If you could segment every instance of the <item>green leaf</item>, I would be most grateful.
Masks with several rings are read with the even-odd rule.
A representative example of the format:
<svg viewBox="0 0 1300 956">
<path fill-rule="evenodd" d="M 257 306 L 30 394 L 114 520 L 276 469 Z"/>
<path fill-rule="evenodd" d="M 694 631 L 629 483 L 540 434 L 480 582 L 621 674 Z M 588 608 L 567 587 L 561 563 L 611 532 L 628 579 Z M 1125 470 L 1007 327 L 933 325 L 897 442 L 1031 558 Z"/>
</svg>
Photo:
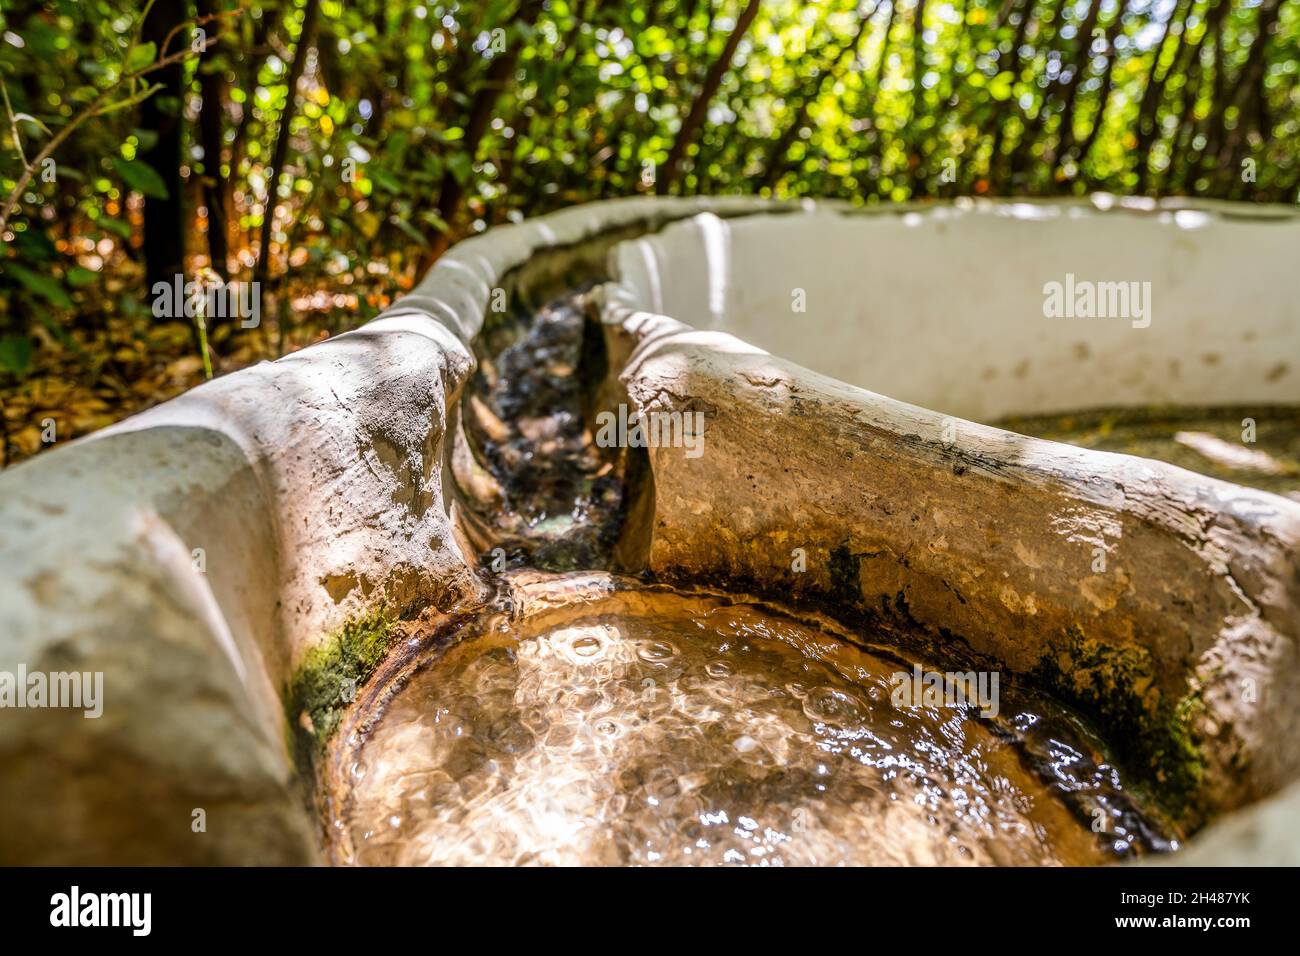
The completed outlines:
<svg viewBox="0 0 1300 956">
<path fill-rule="evenodd" d="M 0 338 L 0 369 L 8 372 L 17 377 L 23 376 L 30 368 L 34 350 L 32 340 L 24 335 L 7 335 Z"/>
<path fill-rule="evenodd" d="M 19 281 L 28 291 L 41 297 L 57 307 L 66 308 L 71 308 L 75 305 L 60 284 L 51 277 L 33 272 L 23 267 L 13 263 L 5 263 L 5 269 Z"/>
<path fill-rule="evenodd" d="M 114 160 L 114 166 L 126 184 L 131 190 L 140 192 L 150 198 L 165 199 L 169 196 L 166 184 L 155 170 L 146 163 L 136 160 L 126 160 L 117 156 Z"/>
<path fill-rule="evenodd" d="M 124 240 L 130 240 L 132 236 L 132 229 L 129 223 L 122 220 L 109 217 L 102 217 L 96 221 L 100 227 L 118 236 Z"/>
<path fill-rule="evenodd" d="M 52 134 L 49 128 L 40 120 L 36 117 L 28 113 L 22 112 L 13 114 L 13 119 L 17 121 L 23 121 L 34 125 L 47 136 Z"/>
<path fill-rule="evenodd" d="M 466 183 L 472 175 L 472 163 L 468 155 L 464 153 L 458 153 L 451 156 L 447 161 L 447 166 L 455 178 L 462 184 Z"/>
<path fill-rule="evenodd" d="M 157 51 L 155 42 L 148 42 L 134 46 L 128 53 L 125 65 L 126 72 L 131 73 L 137 72 L 154 62 Z"/>
<path fill-rule="evenodd" d="M 58 256 L 57 248 L 51 238 L 42 231 L 27 230 L 15 236 L 14 243 L 15 247 L 21 251 L 21 257 L 28 262 L 37 265 L 42 260 L 54 259 Z"/>
<path fill-rule="evenodd" d="M 159 133 L 155 130 L 149 130 L 137 128 L 132 130 L 132 135 L 136 138 L 138 145 L 137 147 L 139 151 L 146 151 L 152 149 L 157 143 L 159 139 Z"/>
<path fill-rule="evenodd" d="M 386 171 L 381 169 L 375 169 L 370 172 L 370 178 L 382 189 L 387 192 L 397 194 L 402 192 L 403 188 L 400 182 L 392 175 Z"/>
<path fill-rule="evenodd" d="M 89 269 L 79 266 L 75 266 L 67 270 L 64 278 L 67 284 L 75 288 L 82 288 L 95 282 L 97 278 L 97 273 Z"/>
<path fill-rule="evenodd" d="M 420 232 L 412 226 L 410 222 L 404 218 L 394 216 L 391 220 L 396 227 L 401 231 L 423 246 L 427 246 L 428 242 Z"/>
<path fill-rule="evenodd" d="M 451 230 L 449 224 L 439 216 L 432 212 L 426 212 L 421 215 L 422 220 L 430 224 L 441 233 L 447 233 Z"/>
</svg>

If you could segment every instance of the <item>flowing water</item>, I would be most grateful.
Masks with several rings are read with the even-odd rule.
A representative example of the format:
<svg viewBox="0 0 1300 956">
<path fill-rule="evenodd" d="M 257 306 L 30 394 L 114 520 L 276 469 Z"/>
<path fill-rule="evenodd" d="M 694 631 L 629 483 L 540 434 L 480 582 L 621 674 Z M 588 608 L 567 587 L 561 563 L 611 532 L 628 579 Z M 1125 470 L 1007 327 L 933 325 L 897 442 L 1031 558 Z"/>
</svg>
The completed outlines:
<svg viewBox="0 0 1300 956">
<path fill-rule="evenodd" d="M 557 607 L 546 604 L 485 616 L 445 648 L 429 648 L 399 683 L 347 757 L 350 794 L 334 826 L 341 860 L 364 864 L 1097 864 L 1169 846 L 1137 810 L 1114 768 L 1079 724 L 1043 700 L 1014 695 L 1002 683 L 995 717 L 988 697 L 956 707 L 953 700 L 912 701 L 896 694 L 913 665 L 886 649 L 861 645 L 825 622 L 808 622 L 739 598 L 638 587 L 600 575 L 542 577 L 531 589 L 542 596 L 570 590 L 580 596 Z"/>
</svg>

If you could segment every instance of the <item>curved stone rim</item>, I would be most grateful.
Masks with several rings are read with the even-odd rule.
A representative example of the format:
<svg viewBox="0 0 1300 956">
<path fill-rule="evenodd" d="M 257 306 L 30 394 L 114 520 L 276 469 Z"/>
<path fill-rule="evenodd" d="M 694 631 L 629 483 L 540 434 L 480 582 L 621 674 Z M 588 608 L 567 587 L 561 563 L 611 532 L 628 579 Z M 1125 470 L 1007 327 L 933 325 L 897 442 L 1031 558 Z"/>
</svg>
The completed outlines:
<svg viewBox="0 0 1300 956">
<path fill-rule="evenodd" d="M 945 502 L 961 502 L 963 491 L 947 472 L 1006 480 L 1026 500 L 1047 489 L 1046 505 L 1018 515 L 1025 523 L 1046 523 L 1061 500 L 1093 507 L 1098 522 L 1118 521 L 1130 536 L 1147 536 L 1138 556 L 1173 579 L 1199 576 L 1223 589 L 1220 604 L 1179 618 L 1177 632 L 1186 634 L 1191 650 L 1155 650 L 1155 635 L 1126 640 L 1114 631 L 1102 640 L 1081 631 L 1065 658 L 1104 654 L 1081 675 L 1089 685 L 1123 671 L 1135 702 L 1143 693 L 1140 676 L 1154 669 L 1187 694 L 1146 721 L 1103 721 L 1140 735 L 1169 734 L 1161 748 L 1179 754 L 1199 739 L 1212 751 L 1188 750 L 1188 790 L 1205 809 L 1189 811 L 1194 826 L 1203 812 L 1215 817 L 1279 791 L 1300 773 L 1295 710 L 1300 701 L 1294 631 L 1300 600 L 1300 503 L 1144 458 L 1080 449 L 962 420 L 966 448 L 953 448 L 941 435 L 946 415 L 818 375 L 725 332 L 699 331 L 661 312 L 641 293 L 615 278 L 603 289 L 607 337 L 624 361 L 626 398 L 641 414 L 712 409 L 711 424 L 723 445 L 720 479 L 663 450 L 648 451 L 654 482 L 652 535 L 637 547 L 646 567 L 658 574 L 687 579 L 735 580 L 746 590 L 806 586 L 781 566 L 798 527 L 824 564 L 834 563 L 836 542 L 847 555 L 855 538 L 864 556 L 875 556 L 909 540 L 907 522 L 854 512 L 854 491 L 839 478 L 796 485 L 786 496 L 814 502 L 808 509 L 770 501 L 758 490 L 792 478 L 770 444 L 807 450 L 825 442 L 854 462 L 817 461 L 816 474 L 852 473 L 859 487 L 898 487 L 923 498 L 932 483 L 945 488 Z M 938 598 L 907 593 L 906 617 L 949 623 L 965 644 L 999 662 L 1022 658 L 1028 637 L 1005 622 L 1010 638 L 972 621 L 968 604 L 995 621 L 1006 593 L 954 601 L 932 586 Z M 1088 215 L 1133 212 L 1177 225 L 1186 211 L 1221 219 L 1295 223 L 1294 209 L 1225 218 L 1222 208 L 1183 202 L 1171 204 L 1067 204 L 1066 214 Z M 956 564 L 930 559 L 925 547 L 909 552 L 895 578 L 912 584 L 926 576 L 956 593 L 944 572 L 977 576 L 990 558 L 973 545 Z M 1067 622 L 1087 608 L 1068 601 L 1069 578 L 1057 574 L 1056 586 L 1011 595 L 1017 608 L 1037 594 L 1035 615 L 1057 601 Z M 1273 693 L 1274 708 L 1252 708 L 1233 699 L 1235 679 L 1258 681 Z M 1157 603 L 1134 616 L 1156 631 L 1179 616 Z M 848 610 L 857 610 L 870 595 L 855 561 Z M 974 526 L 999 502 L 985 489 L 971 497 Z M 1012 204 L 1029 220 L 1062 214 L 1058 204 Z M 816 601 L 835 597 L 845 584 L 830 577 L 807 588 Z M 1002 212 L 1008 204 L 966 202 L 955 214 Z M 665 287 L 675 284 L 661 261 L 650 269 Z M 950 206 L 900 215 L 953 216 Z M 881 458 L 879 468 L 860 466 L 854 455 Z M 937 542 L 953 534 L 938 526 L 926 529 Z M 1042 555 L 1043 541 L 1027 542 L 1026 553 Z M 1219 606 L 1227 616 L 1221 629 L 1214 622 Z M 1209 626 L 1197 625 L 1195 613 L 1209 614 Z M 1065 672 L 1061 691 L 1079 683 Z M 819 418 L 822 435 L 805 423 Z"/>
<path fill-rule="evenodd" d="M 774 200 L 746 197 L 642 197 L 606 200 L 575 206 L 516 224 L 499 226 L 455 244 L 411 291 L 378 316 L 376 322 L 395 316 L 416 314 L 435 319 L 457 333 L 463 342 L 472 341 L 489 306 L 490 293 L 538 252 L 575 246 L 628 227 L 652 233 L 671 222 L 709 211 L 724 218 L 767 212 L 795 213 L 824 209 L 848 216 L 895 217 L 981 210 L 1005 210 L 1011 216 L 1021 211 L 1050 209 L 1071 210 L 1082 214 L 1155 217 L 1191 210 L 1221 219 L 1255 222 L 1288 222 L 1300 220 L 1300 209 L 1284 204 L 1247 204 L 1182 197 L 1151 199 L 1095 193 L 1088 196 L 1058 199 L 961 197 L 922 203 L 855 205 L 839 200 Z"/>
</svg>

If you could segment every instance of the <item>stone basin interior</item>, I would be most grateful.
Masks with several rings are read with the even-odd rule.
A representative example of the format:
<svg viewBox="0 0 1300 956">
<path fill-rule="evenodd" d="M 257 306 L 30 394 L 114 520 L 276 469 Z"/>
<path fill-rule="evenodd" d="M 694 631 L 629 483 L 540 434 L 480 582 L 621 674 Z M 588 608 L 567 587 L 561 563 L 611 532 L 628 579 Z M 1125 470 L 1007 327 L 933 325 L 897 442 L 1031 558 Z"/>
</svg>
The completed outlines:
<svg viewBox="0 0 1300 956">
<path fill-rule="evenodd" d="M 349 722 L 342 796 L 331 829 L 335 861 L 364 865 L 585 864 L 614 865 L 1095 865 L 1177 848 L 1135 799 L 1101 743 L 1076 716 L 1027 688 L 996 688 L 997 707 L 900 706 L 898 677 L 922 665 L 902 660 L 890 642 L 869 648 L 864 635 L 845 633 L 827 619 L 806 621 L 734 595 L 677 591 L 597 574 L 550 575 L 526 572 L 509 577 L 510 608 L 480 616 L 448 642 L 431 644 L 392 677 L 391 694 Z"/>
<path fill-rule="evenodd" d="M 630 396 L 646 352 L 680 339 L 725 353 L 769 353 L 904 401 L 1086 447 L 1130 451 L 1285 495 L 1297 491 L 1296 375 L 1277 344 L 1300 345 L 1295 315 L 1263 254 L 1276 246 L 1255 223 L 1224 237 L 1243 288 L 1227 291 L 1191 266 L 1210 251 L 1197 246 L 1197 230 L 1225 226 L 1201 211 L 1101 218 L 1087 211 L 1024 206 L 984 218 L 940 211 L 891 217 L 773 214 L 726 218 L 708 213 L 609 246 L 604 270 L 586 262 L 519 294 L 514 312 L 486 320 L 452 458 L 459 535 L 497 580 L 504 607 L 427 640 L 379 678 L 332 753 L 331 854 L 336 863 L 431 863 L 1094 864 L 1171 851 L 1216 814 L 1196 793 L 1207 770 L 1199 764 L 1172 802 L 1163 791 L 1170 769 L 1143 763 L 1151 749 L 1112 747 L 1096 694 L 1060 694 L 1066 683 L 998 668 L 1009 710 L 991 718 L 977 708 L 900 708 L 889 702 L 899 677 L 925 659 L 927 673 L 987 659 L 961 640 L 933 641 L 909 614 L 858 614 L 833 592 L 797 596 L 797 610 L 771 603 L 791 596 L 779 580 L 733 569 L 656 567 L 647 505 L 669 450 L 604 450 L 593 443 L 596 413 Z M 1042 315 L 1043 284 L 1068 272 L 1097 279 L 1143 277 L 1157 290 L 1149 324 L 1117 318 L 1048 319 Z M 1244 417 L 1258 417 L 1264 439 L 1242 456 L 1223 451 Z M 595 569 L 637 573 L 638 579 L 591 576 Z M 627 328 L 653 326 L 629 347 Z"/>
<path fill-rule="evenodd" d="M 1295 220 L 1226 219 L 1201 209 L 1168 210 L 1158 215 L 1118 209 L 1105 216 L 1085 207 L 1023 203 L 974 216 L 958 207 L 886 216 L 748 216 L 731 220 L 707 213 L 619 247 L 614 262 L 620 284 L 637 307 L 673 317 L 699 330 L 717 329 L 815 371 L 898 400 L 981 422 L 1098 407 L 1271 405 L 1296 403 L 1300 336 L 1293 303 L 1300 283 L 1279 247 L 1294 238 Z M 1043 285 L 1069 276 L 1078 282 L 1150 282 L 1150 325 L 1141 317 L 1045 318 Z"/>
<path fill-rule="evenodd" d="M 967 202 L 878 212 L 722 198 L 599 203 L 498 230 L 454 247 L 408 297 L 363 329 L 226 378 L 0 476 L 0 646 L 33 667 L 71 661 L 102 671 L 121 703 L 105 721 L 61 722 L 30 711 L 7 723 L 0 862 L 1091 864 L 1127 861 L 1294 862 L 1300 797 L 1300 507 L 1296 496 L 1300 276 L 1287 261 L 1300 241 L 1295 211 L 1130 203 L 1099 197 L 1080 203 Z M 1050 282 L 1149 282 L 1130 314 L 1107 318 L 1045 316 Z M 602 425 L 627 413 L 704 422 L 698 456 L 679 444 L 599 440 Z M 904 674 L 999 680 L 995 711 L 978 700 L 894 699 Z M 206 807 L 211 837 L 194 839 L 193 807 Z"/>
<path fill-rule="evenodd" d="M 1257 220 L 1224 221 L 1201 209 L 1172 210 L 1159 217 L 1129 214 L 1099 221 L 1086 210 L 1020 203 L 986 217 L 963 216 L 958 209 L 908 213 L 892 218 L 750 216 L 733 221 L 706 214 L 620 247 L 615 258 L 621 289 L 637 306 L 676 317 L 695 329 L 718 329 L 826 375 L 900 400 L 1031 435 L 1159 459 L 1207 474 L 1295 497 L 1300 490 L 1300 428 L 1296 404 L 1300 333 L 1292 303 L 1296 284 L 1276 257 L 1275 236 Z M 1063 282 L 1068 274 L 1081 281 L 1150 283 L 1150 316 L 1037 319 L 1045 282 Z M 1243 418 L 1270 433 L 1241 449 Z M 1027 229 L 1035 235 L 1031 247 L 1022 242 Z"/>
</svg>

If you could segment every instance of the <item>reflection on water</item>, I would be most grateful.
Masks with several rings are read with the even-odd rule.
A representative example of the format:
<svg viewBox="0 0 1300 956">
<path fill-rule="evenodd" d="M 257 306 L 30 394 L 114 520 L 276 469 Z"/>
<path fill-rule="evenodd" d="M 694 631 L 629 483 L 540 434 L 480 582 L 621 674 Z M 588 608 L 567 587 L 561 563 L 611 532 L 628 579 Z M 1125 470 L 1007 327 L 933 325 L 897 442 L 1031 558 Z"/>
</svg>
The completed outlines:
<svg viewBox="0 0 1300 956">
<path fill-rule="evenodd" d="M 352 794 L 337 825 L 352 861 L 364 864 L 1085 864 L 1106 862 L 1157 845 L 1120 786 L 1118 775 L 1067 722 L 1003 699 L 1000 717 L 982 720 L 976 707 L 895 707 L 891 676 L 912 666 L 845 643 L 821 629 L 768 610 L 718 597 L 633 589 L 604 593 L 595 601 L 524 617 L 518 624 L 490 617 L 447 652 L 432 656 L 393 697 L 348 767 Z"/>
</svg>

